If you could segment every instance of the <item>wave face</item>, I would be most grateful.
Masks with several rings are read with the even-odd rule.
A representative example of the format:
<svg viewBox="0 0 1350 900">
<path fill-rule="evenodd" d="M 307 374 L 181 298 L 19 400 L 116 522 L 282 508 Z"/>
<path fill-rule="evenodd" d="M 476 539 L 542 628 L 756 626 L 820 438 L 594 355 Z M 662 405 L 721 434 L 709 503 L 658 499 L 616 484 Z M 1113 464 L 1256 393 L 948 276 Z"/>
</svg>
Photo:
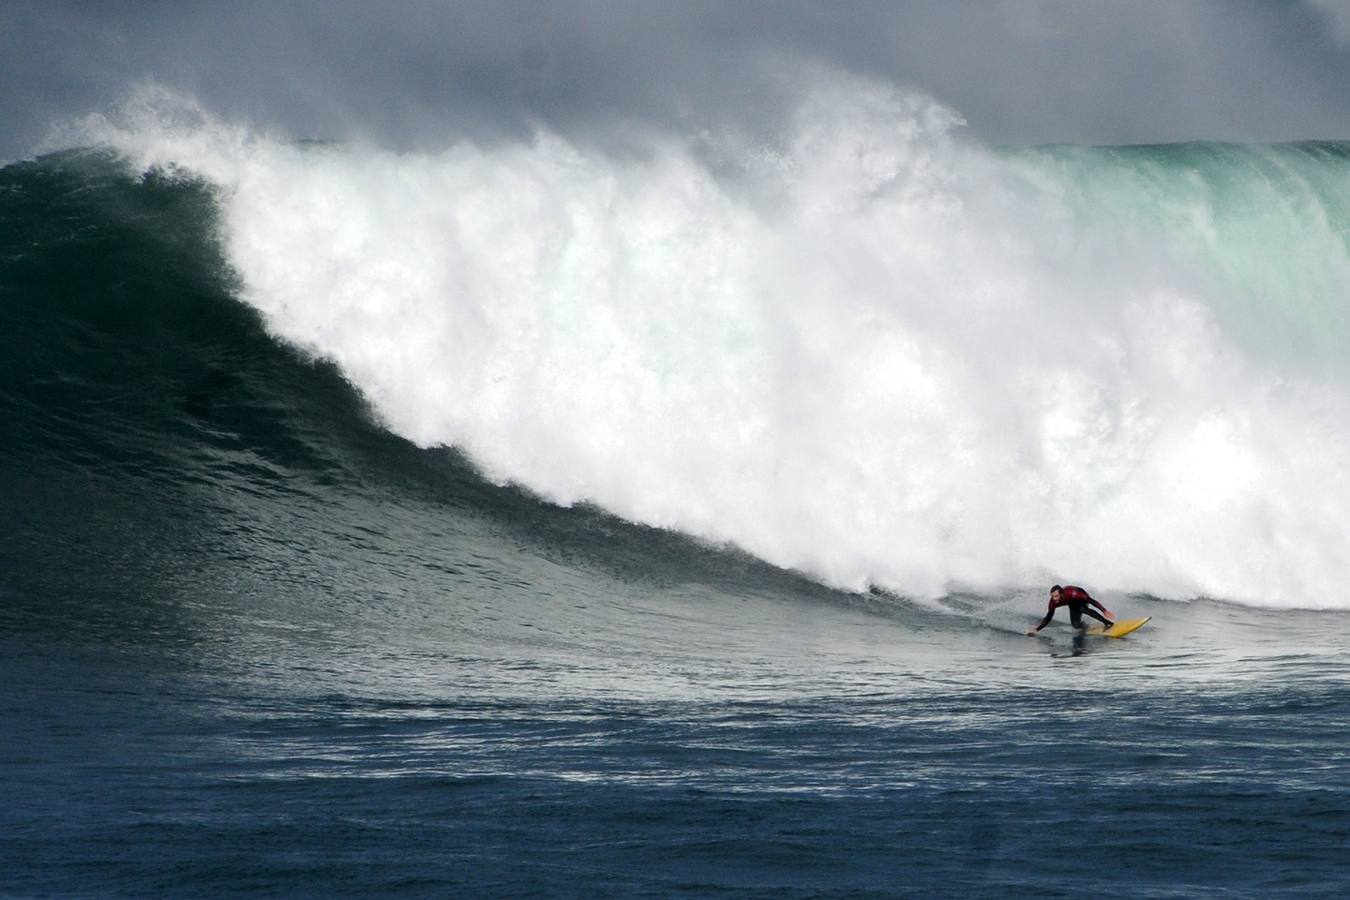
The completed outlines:
<svg viewBox="0 0 1350 900">
<path fill-rule="evenodd" d="M 220 121 L 183 100 L 150 91 L 116 117 L 85 120 L 65 140 L 110 148 L 158 190 L 195 191 L 217 216 L 197 238 L 219 248 L 231 291 L 256 310 L 270 334 L 341 370 L 382 425 L 422 447 L 457 447 L 492 481 L 519 485 L 557 505 L 592 503 L 624 519 L 739 547 L 769 562 L 851 590 L 873 585 L 918 598 L 1071 581 L 1168 597 L 1210 596 L 1261 605 L 1345 606 L 1336 588 L 1350 584 L 1343 525 L 1350 517 L 1350 253 L 1350 145 L 979 148 L 953 133 L 960 117 L 928 100 L 856 80 L 815 78 L 787 130 L 770 146 L 733 135 L 630 134 L 623 153 L 586 147 L 540 131 L 530 143 L 397 155 L 364 145 L 296 144 Z M 216 306 L 169 306 L 138 315 L 232 316 Z"/>
</svg>

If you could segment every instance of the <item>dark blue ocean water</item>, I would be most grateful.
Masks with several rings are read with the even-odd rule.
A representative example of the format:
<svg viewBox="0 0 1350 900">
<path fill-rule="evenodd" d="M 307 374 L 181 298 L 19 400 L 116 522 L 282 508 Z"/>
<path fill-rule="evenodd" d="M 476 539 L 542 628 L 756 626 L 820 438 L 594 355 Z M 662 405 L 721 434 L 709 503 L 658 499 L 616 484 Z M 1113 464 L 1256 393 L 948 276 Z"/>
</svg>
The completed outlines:
<svg viewBox="0 0 1350 900">
<path fill-rule="evenodd" d="M 167 607 L 114 616 L 42 596 L 11 597 L 3 647 L 6 892 L 19 895 L 385 893 L 516 896 L 1116 894 L 1131 896 L 1338 894 L 1345 882 L 1350 647 L 1332 631 L 1336 617 L 1255 615 L 1208 603 L 1192 607 L 1122 600 L 1156 621 L 1130 640 L 1027 638 L 1006 630 L 786 587 L 753 592 L 696 584 L 660 588 L 589 578 L 570 589 L 523 579 L 510 561 L 463 552 L 481 571 L 481 594 L 517 599 L 474 606 L 472 580 L 411 590 L 316 616 L 328 594 L 260 593 L 228 609 L 189 592 Z"/>
<path fill-rule="evenodd" d="M 275 342 L 241 302 L 212 239 L 213 198 L 203 186 L 128 178 L 106 159 L 75 155 L 8 167 L 0 175 L 0 850 L 2 896 L 938 896 L 1341 896 L 1350 883 L 1350 642 L 1342 614 L 1101 593 L 1120 616 L 1154 616 L 1149 626 L 1122 641 L 1076 637 L 1062 621 L 1035 639 L 1023 635 L 1044 609 L 1040 588 L 920 603 L 887 594 L 838 592 L 734 552 L 489 483 L 453 451 L 418 449 L 381 429 L 339 373 Z"/>
</svg>

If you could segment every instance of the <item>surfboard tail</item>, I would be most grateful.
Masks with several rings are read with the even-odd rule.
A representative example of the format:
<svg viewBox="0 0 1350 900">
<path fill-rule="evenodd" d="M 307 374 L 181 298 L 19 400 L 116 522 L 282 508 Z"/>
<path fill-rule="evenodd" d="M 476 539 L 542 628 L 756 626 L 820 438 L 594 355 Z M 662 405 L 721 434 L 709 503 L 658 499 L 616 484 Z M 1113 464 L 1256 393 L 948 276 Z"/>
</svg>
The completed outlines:
<svg viewBox="0 0 1350 900">
<path fill-rule="evenodd" d="M 1087 633 L 1109 637 L 1121 637 L 1137 630 L 1150 621 L 1151 617 L 1132 619 L 1120 619 L 1113 623 L 1109 628 L 1098 626 L 1088 629 Z"/>
</svg>

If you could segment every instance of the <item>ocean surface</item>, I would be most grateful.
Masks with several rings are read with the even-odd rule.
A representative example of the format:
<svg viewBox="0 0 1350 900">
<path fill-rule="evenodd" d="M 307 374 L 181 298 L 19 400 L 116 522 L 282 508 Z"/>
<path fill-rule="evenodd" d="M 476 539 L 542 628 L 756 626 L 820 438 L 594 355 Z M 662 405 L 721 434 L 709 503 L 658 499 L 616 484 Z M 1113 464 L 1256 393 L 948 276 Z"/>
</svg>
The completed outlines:
<svg viewBox="0 0 1350 900">
<path fill-rule="evenodd" d="M 1350 144 L 982 148 L 960 137 L 954 114 L 919 98 L 856 86 L 805 98 L 793 131 L 769 148 L 739 138 L 642 134 L 620 154 L 541 133 L 526 143 L 395 155 L 371 146 L 295 143 L 216 119 L 182 99 L 152 94 L 117 115 L 86 120 L 49 151 L 0 172 L 0 896 L 873 897 L 904 896 L 1333 897 L 1350 886 Z M 1053 582 L 1083 584 L 1118 615 L 1154 620 L 1120 641 L 1077 636 L 1064 619 L 1029 638 Z"/>
</svg>

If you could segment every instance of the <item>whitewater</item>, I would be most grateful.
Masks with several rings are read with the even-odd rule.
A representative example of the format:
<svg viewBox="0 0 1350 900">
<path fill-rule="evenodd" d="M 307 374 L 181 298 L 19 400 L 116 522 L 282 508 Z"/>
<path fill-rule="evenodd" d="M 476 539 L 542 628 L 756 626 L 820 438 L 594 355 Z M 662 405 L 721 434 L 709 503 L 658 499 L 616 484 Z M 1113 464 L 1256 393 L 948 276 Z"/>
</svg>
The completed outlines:
<svg viewBox="0 0 1350 900">
<path fill-rule="evenodd" d="M 148 87 L 115 114 L 88 118 L 65 131 L 66 143 L 112 146 L 134 169 L 203 179 L 216 189 L 221 243 L 246 300 L 276 336 L 340 367 L 385 426 L 421 446 L 460 448 L 491 481 L 519 485 L 557 505 L 592 504 L 632 522 L 679 531 L 852 591 L 875 587 L 918 599 L 1036 587 L 1066 579 L 1171 598 L 1210 597 L 1264 606 L 1345 608 L 1350 566 L 1343 535 L 1350 508 L 1350 367 L 1346 366 L 1350 158 L 1341 145 L 987 148 L 961 136 L 959 115 L 924 96 L 851 77 L 818 73 L 778 137 L 634 130 L 618 149 L 574 143 L 541 128 L 526 142 L 396 154 L 365 144 L 295 143 L 216 118 L 185 97 Z"/>
</svg>

